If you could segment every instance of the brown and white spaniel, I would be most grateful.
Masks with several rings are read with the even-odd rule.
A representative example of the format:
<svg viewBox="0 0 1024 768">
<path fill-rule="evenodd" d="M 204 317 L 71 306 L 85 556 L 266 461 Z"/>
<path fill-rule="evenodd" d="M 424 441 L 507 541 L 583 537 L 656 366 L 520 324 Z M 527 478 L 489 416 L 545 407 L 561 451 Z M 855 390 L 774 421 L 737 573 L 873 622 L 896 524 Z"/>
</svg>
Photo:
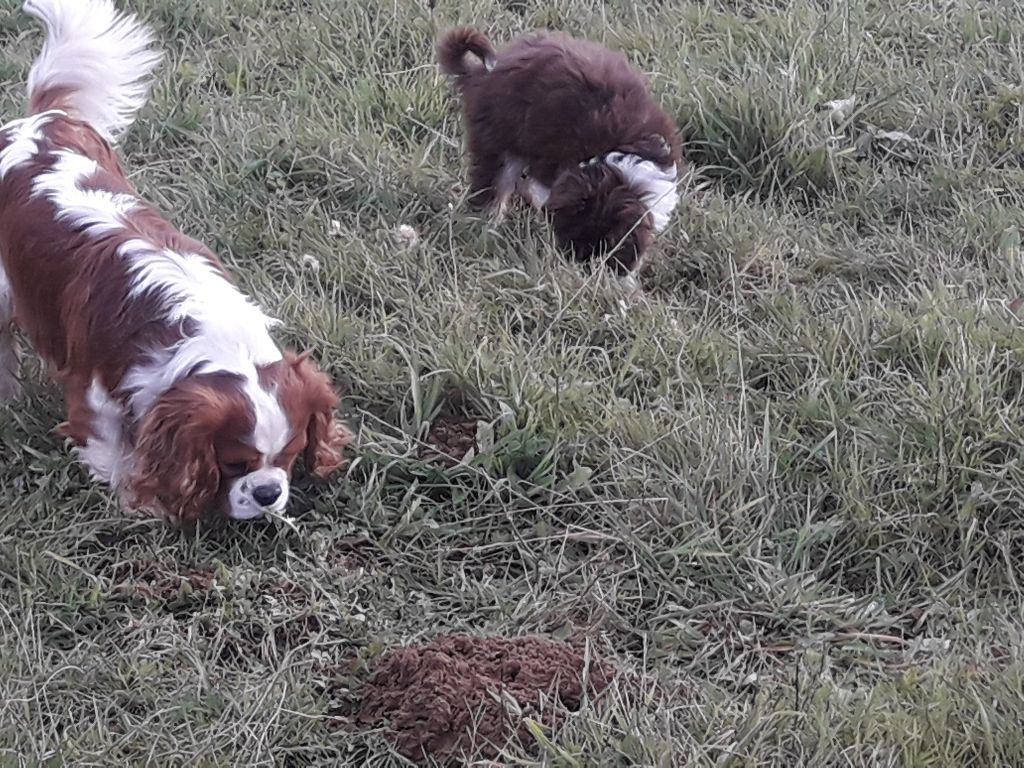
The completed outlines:
<svg viewBox="0 0 1024 768">
<path fill-rule="evenodd" d="M 462 97 L 467 146 L 471 161 L 470 180 L 471 203 L 501 213 L 514 192 L 549 212 L 557 242 L 579 261 L 604 258 L 616 273 L 632 282 L 657 233 L 663 231 L 678 202 L 677 166 L 681 161 L 680 139 L 674 121 L 653 100 L 646 78 L 621 55 L 597 43 L 543 30 L 518 39 L 499 52 L 481 32 L 466 25 L 448 31 L 437 41 L 440 69 L 452 77 Z"/>
<path fill-rule="evenodd" d="M 11 322 L 22 329 L 64 388 L 68 420 L 57 429 L 75 442 L 77 453 L 95 477 L 109 483 L 129 507 L 151 509 L 176 522 L 193 523 L 208 509 L 219 507 L 235 520 L 284 511 L 289 497 L 289 479 L 296 457 L 303 453 L 308 470 L 321 477 L 342 466 L 341 450 L 351 435 L 333 416 L 337 397 L 328 379 L 306 355 L 279 350 L 268 331 L 276 324 L 235 287 L 221 263 L 204 245 L 179 232 L 134 190 L 111 146 L 145 102 L 151 73 L 161 56 L 151 48 L 152 33 L 132 15 L 119 13 L 110 0 L 26 0 L 24 10 L 42 21 L 48 37 L 28 76 L 29 115 L 0 129 L 0 394 L 17 396 L 17 353 Z"/>
</svg>

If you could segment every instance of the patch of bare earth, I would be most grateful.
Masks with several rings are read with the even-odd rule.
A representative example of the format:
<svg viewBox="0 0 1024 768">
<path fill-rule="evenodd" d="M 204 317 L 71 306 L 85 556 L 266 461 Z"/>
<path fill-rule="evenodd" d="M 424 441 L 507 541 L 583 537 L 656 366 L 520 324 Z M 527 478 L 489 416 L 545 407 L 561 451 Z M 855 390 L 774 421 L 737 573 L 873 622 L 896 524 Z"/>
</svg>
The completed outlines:
<svg viewBox="0 0 1024 768">
<path fill-rule="evenodd" d="M 587 659 L 582 650 L 566 644 L 533 637 L 511 639 L 454 635 L 438 637 L 424 645 L 400 648 L 386 655 L 361 691 L 356 721 L 362 725 L 386 726 L 399 751 L 408 758 L 457 761 L 462 754 L 492 759 L 514 733 L 527 744 L 531 739 L 526 719 L 531 719 L 555 729 L 570 712 L 578 711 L 586 697 L 600 693 L 616 674 L 611 666 L 598 659 Z"/>
<path fill-rule="evenodd" d="M 424 449 L 424 458 L 440 461 L 444 463 L 456 463 L 462 460 L 470 451 L 475 449 L 477 429 L 480 419 L 474 416 L 439 416 L 434 420 L 426 437 L 428 447 Z"/>
</svg>

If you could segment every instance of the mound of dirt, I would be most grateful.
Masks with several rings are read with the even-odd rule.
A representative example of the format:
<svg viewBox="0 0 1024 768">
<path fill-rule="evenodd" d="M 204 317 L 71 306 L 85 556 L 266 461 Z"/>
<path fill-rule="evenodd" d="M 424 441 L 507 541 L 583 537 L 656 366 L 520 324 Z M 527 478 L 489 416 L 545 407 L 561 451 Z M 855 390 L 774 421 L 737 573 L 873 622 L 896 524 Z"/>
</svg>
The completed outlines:
<svg viewBox="0 0 1024 768">
<path fill-rule="evenodd" d="M 476 448 L 476 434 L 479 418 L 473 417 L 438 416 L 432 424 L 427 436 L 426 441 L 430 447 L 427 453 L 437 459 L 441 459 L 450 462 L 458 462 L 472 449 Z"/>
<path fill-rule="evenodd" d="M 557 727 L 567 712 L 579 710 L 585 691 L 598 694 L 611 681 L 615 671 L 603 661 L 591 658 L 587 671 L 583 652 L 568 645 L 537 638 L 503 639 L 459 635 L 438 637 L 425 645 L 401 648 L 386 655 L 363 688 L 356 719 L 361 725 L 388 725 L 399 752 L 411 759 L 457 760 L 461 754 L 473 754 L 492 759 L 515 731 L 528 743 L 531 737 L 523 720 L 530 717 L 549 727 Z M 542 694 L 547 694 L 543 709 L 541 705 Z"/>
</svg>

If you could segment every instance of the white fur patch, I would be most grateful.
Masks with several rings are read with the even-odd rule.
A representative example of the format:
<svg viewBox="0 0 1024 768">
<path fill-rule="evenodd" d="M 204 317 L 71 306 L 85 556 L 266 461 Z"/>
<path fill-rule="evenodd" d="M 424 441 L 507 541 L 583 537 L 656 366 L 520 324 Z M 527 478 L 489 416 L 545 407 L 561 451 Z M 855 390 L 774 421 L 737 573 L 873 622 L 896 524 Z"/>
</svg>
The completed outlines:
<svg viewBox="0 0 1024 768">
<path fill-rule="evenodd" d="M 642 294 L 642 289 L 638 279 L 634 273 L 630 273 L 617 276 L 617 283 L 625 298 L 632 299 Z"/>
<path fill-rule="evenodd" d="M 132 15 L 118 12 L 111 0 L 26 0 L 23 7 L 25 12 L 38 18 L 46 28 L 47 38 L 28 76 L 28 90 L 30 99 L 38 92 L 48 89 L 67 90 L 61 102 L 76 116 L 88 123 L 108 141 L 112 141 L 128 127 L 145 101 L 149 88 L 149 76 L 161 59 L 161 53 L 150 48 L 153 38 L 151 31 Z"/>
<path fill-rule="evenodd" d="M 619 171 L 631 186 L 639 192 L 652 217 L 654 230 L 659 233 L 666 228 L 672 213 L 678 204 L 677 173 L 674 165 L 669 169 L 665 169 L 651 161 L 643 159 L 636 155 L 613 152 L 604 157 L 605 162 Z"/>
<path fill-rule="evenodd" d="M 257 367 L 282 360 L 282 354 L 270 336 L 269 329 L 276 324 L 225 278 L 209 261 L 197 254 L 180 254 L 168 249 L 157 249 L 142 239 L 126 241 L 118 251 L 127 261 L 133 280 L 129 296 L 156 295 L 164 300 L 164 318 L 171 323 L 193 322 L 197 327 L 195 335 L 184 339 L 172 348 L 156 352 L 149 363 L 131 368 L 121 386 L 131 392 L 132 409 L 138 417 L 147 412 L 159 397 L 177 381 L 190 374 L 225 372 L 238 374 L 246 380 L 249 389 L 259 390 Z M 253 404 L 259 415 L 258 405 L 254 399 Z"/>
<path fill-rule="evenodd" d="M 99 170 L 98 164 L 88 157 L 69 151 L 58 151 L 53 168 L 35 178 L 33 185 L 32 196 L 43 196 L 56 206 L 56 218 L 69 224 L 76 230 L 80 229 L 92 236 L 98 236 L 126 227 L 126 218 L 139 207 L 139 201 L 134 195 L 111 192 L 107 190 L 83 190 L 80 184 Z"/>
<path fill-rule="evenodd" d="M 255 424 L 251 440 L 252 446 L 263 455 L 265 461 L 269 462 L 276 458 L 286 446 L 291 436 L 291 427 L 287 417 L 277 399 L 259 385 L 258 378 L 247 378 L 244 389 L 247 396 L 253 404 L 255 416 Z"/>
<path fill-rule="evenodd" d="M 283 469 L 272 467 L 257 470 L 234 481 L 229 488 L 228 499 L 228 516 L 237 520 L 247 520 L 259 517 L 267 513 L 280 514 L 287 506 L 290 491 L 287 474 Z M 274 484 L 280 488 L 280 494 L 276 500 L 267 507 L 263 507 L 254 499 L 253 490 L 265 484 Z"/>
<path fill-rule="evenodd" d="M 3 141 L 6 145 L 0 153 L 0 180 L 4 179 L 7 173 L 23 163 L 31 161 L 39 152 L 39 142 L 43 137 L 43 129 L 54 117 L 65 114 L 57 110 L 52 110 L 28 117 L 8 122 L 0 131 L 4 136 Z"/>
<path fill-rule="evenodd" d="M 539 210 L 544 207 L 550 197 L 551 192 L 550 188 L 537 181 L 531 177 L 527 177 L 524 181 L 521 187 L 521 193 L 528 203 Z"/>
<path fill-rule="evenodd" d="M 124 413 L 119 403 L 115 401 L 95 378 L 86 393 L 86 401 L 93 414 L 91 433 L 85 445 L 76 449 L 79 458 L 90 470 L 94 478 L 107 482 L 114 488 L 119 488 L 128 476 L 130 468 L 130 451 L 124 440 Z"/>
</svg>

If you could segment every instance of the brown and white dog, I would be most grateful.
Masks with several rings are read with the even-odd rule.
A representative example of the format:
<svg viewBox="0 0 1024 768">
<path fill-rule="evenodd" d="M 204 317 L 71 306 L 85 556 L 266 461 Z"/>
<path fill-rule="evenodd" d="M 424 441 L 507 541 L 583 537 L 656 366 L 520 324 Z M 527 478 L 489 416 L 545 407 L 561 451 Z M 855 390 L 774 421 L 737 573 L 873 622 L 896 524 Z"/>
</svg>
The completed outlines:
<svg viewBox="0 0 1024 768">
<path fill-rule="evenodd" d="M 681 162 L 680 142 L 674 121 L 653 101 L 646 78 L 620 54 L 594 42 L 573 38 L 565 34 L 542 31 L 520 38 L 498 52 L 480 31 L 464 25 L 447 31 L 438 41 L 438 58 L 442 71 L 452 76 L 462 97 L 467 145 L 471 159 L 470 188 L 472 203 L 501 212 L 515 191 L 536 207 L 549 211 L 557 241 L 581 262 L 604 257 L 617 274 L 631 278 L 639 270 L 656 234 L 665 228 L 678 202 L 677 164 Z"/>
<path fill-rule="evenodd" d="M 146 101 L 149 76 L 161 57 L 151 48 L 152 34 L 133 16 L 118 13 L 110 0 L 26 0 L 24 10 L 42 21 L 48 37 L 28 76 L 29 115 L 0 128 L 0 393 L 12 398 L 19 390 L 12 320 L 21 328 L 64 386 L 68 418 L 57 430 L 74 441 L 79 456 L 95 477 L 112 485 L 127 506 L 151 509 L 178 523 L 193 523 L 210 507 L 219 506 L 233 519 L 246 519 L 283 511 L 289 498 L 289 476 L 300 452 L 309 470 L 320 477 L 343 465 L 340 451 L 351 435 L 333 416 L 337 398 L 327 378 L 307 356 L 280 350 L 268 333 L 275 323 L 234 286 L 218 259 L 202 244 L 180 233 L 135 191 L 110 147 Z"/>
</svg>

